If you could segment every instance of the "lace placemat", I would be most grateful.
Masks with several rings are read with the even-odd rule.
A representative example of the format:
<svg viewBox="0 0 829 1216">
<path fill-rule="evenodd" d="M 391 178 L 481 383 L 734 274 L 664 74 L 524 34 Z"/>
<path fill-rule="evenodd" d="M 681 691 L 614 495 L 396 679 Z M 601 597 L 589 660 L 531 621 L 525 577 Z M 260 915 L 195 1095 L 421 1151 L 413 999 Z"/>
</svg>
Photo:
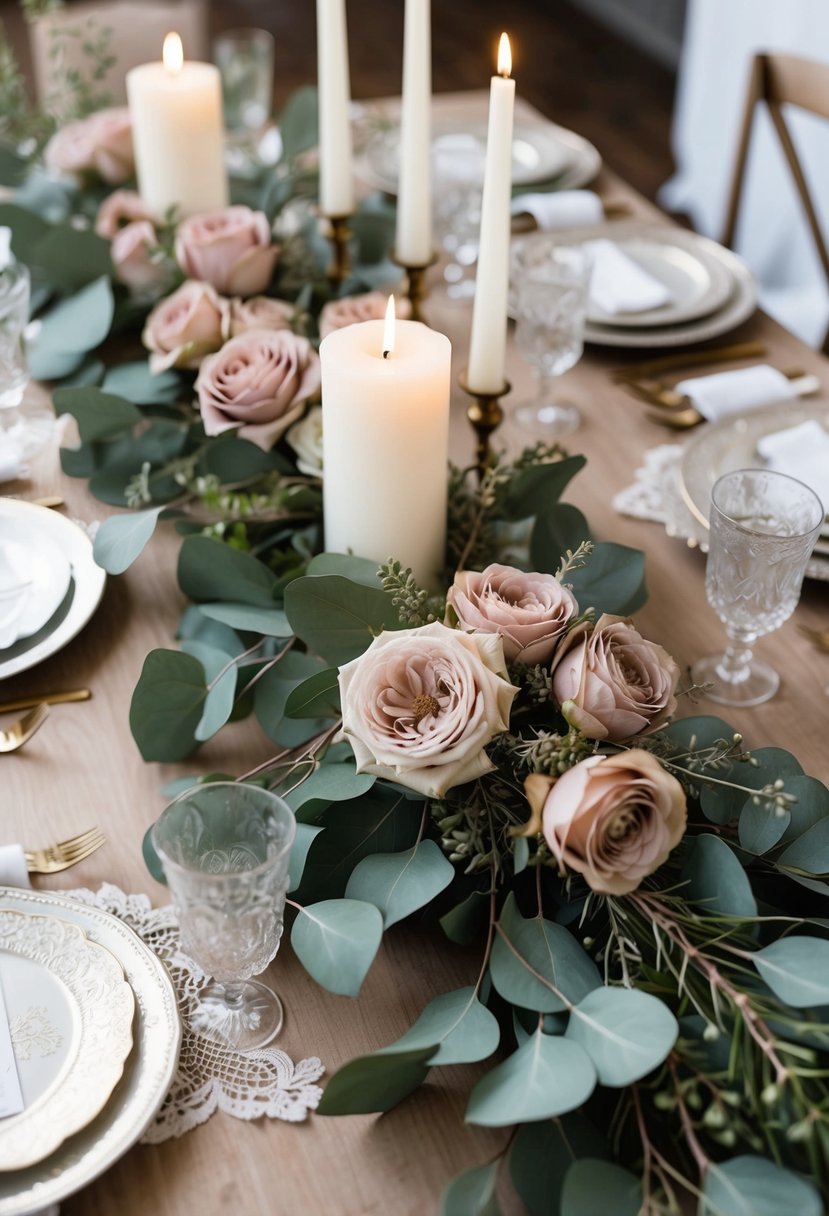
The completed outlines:
<svg viewBox="0 0 829 1216">
<path fill-rule="evenodd" d="M 183 1028 L 182 1046 L 177 1072 L 169 1094 L 140 1142 L 157 1143 L 183 1134 L 206 1121 L 217 1110 L 248 1121 L 265 1116 L 292 1122 L 302 1122 L 320 1101 L 322 1090 L 316 1083 L 326 1071 L 318 1057 L 309 1057 L 296 1064 L 277 1046 L 244 1053 L 226 1049 L 197 1035 L 190 1027 L 196 993 L 207 978 L 201 968 L 180 949 L 177 922 L 171 904 L 155 910 L 146 895 L 128 895 L 112 884 L 104 884 L 96 893 L 83 888 L 69 892 L 71 897 L 115 915 L 130 927 L 167 966 L 176 991 Z"/>
<path fill-rule="evenodd" d="M 611 503 L 617 512 L 636 518 L 663 523 L 668 535 L 681 538 L 691 547 L 707 548 L 707 533 L 686 506 L 679 487 L 679 467 L 683 449 L 681 445 L 665 444 L 646 451 L 643 457 L 644 464 L 636 470 L 633 484 L 619 492 Z"/>
</svg>

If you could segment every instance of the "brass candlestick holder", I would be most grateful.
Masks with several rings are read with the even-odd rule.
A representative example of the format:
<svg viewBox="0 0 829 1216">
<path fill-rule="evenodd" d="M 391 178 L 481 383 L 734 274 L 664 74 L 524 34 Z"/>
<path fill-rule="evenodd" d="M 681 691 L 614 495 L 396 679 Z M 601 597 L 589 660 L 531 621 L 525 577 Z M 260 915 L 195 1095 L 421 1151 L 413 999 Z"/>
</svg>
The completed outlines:
<svg viewBox="0 0 829 1216">
<path fill-rule="evenodd" d="M 332 245 L 333 259 L 327 271 L 327 276 L 334 295 L 338 293 L 350 270 L 349 249 L 349 241 L 352 234 L 348 226 L 351 215 L 340 215 L 334 216 L 328 215 L 324 217 L 328 222 L 329 227 L 328 237 Z"/>
<path fill-rule="evenodd" d="M 405 294 L 410 303 L 410 316 L 412 320 L 419 321 L 427 323 L 422 313 L 422 306 L 428 295 L 426 287 L 426 272 L 439 261 L 436 252 L 429 261 L 420 265 L 411 265 L 403 262 L 395 253 L 392 257 L 393 262 L 402 268 L 406 275 L 406 283 Z"/>
<path fill-rule="evenodd" d="M 501 423 L 505 414 L 500 403 L 501 398 L 509 394 L 512 386 L 506 380 L 499 392 L 489 393 L 480 393 L 469 387 L 466 378 L 466 372 L 462 372 L 459 378 L 460 387 L 473 399 L 467 409 L 467 417 L 475 432 L 476 438 L 476 463 L 479 479 L 483 478 L 484 473 L 491 462 L 492 454 L 490 442 L 491 436 Z"/>
</svg>

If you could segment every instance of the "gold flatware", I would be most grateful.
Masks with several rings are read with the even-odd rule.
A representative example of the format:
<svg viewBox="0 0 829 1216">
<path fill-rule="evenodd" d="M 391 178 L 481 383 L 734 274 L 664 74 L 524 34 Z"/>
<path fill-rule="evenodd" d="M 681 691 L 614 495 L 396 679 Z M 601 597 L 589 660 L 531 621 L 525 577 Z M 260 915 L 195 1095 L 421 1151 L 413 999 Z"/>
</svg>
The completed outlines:
<svg viewBox="0 0 829 1216">
<path fill-rule="evenodd" d="M 36 732 L 47 718 L 49 713 L 48 705 L 41 703 L 21 718 L 0 732 L 0 753 L 9 753 L 15 751 L 24 745 Z"/>
<path fill-rule="evenodd" d="M 90 699 L 92 695 L 91 690 L 84 688 L 61 692 L 47 693 L 36 696 L 28 697 L 6 702 L 0 703 L 0 713 L 16 712 L 42 704 L 60 704 L 85 701 Z"/>
<path fill-rule="evenodd" d="M 50 846 L 37 850 L 24 850 L 27 868 L 30 873 L 45 874 L 56 873 L 75 865 L 92 854 L 106 842 L 106 838 L 96 826 L 87 831 Z"/>
<path fill-rule="evenodd" d="M 610 372 L 611 380 L 618 381 L 637 379 L 677 368 L 707 365 L 765 356 L 766 348 L 762 342 L 754 341 L 701 351 L 693 351 L 663 356 L 619 367 Z"/>
<path fill-rule="evenodd" d="M 646 417 L 650 420 L 664 426 L 674 429 L 683 430 L 691 428 L 706 420 L 693 406 L 685 409 L 667 410 L 657 412 L 650 410 L 646 411 Z"/>
<path fill-rule="evenodd" d="M 829 653 L 829 628 L 819 629 L 813 629 L 802 625 L 798 625 L 800 632 L 810 639 L 815 647 L 825 653 Z"/>
<path fill-rule="evenodd" d="M 62 507 L 65 501 L 59 496 L 47 496 L 35 499 L 29 501 L 34 505 L 55 509 Z"/>
</svg>

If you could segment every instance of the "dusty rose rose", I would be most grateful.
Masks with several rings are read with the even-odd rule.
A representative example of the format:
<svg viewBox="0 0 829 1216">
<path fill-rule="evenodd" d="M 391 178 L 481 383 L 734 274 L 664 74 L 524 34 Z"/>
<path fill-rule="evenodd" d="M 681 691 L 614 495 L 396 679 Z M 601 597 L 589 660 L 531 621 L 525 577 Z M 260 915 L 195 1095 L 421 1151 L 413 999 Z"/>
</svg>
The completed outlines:
<svg viewBox="0 0 829 1216">
<path fill-rule="evenodd" d="M 233 299 L 230 304 L 230 335 L 234 337 L 251 329 L 265 329 L 269 330 L 290 329 L 296 310 L 295 305 L 290 302 L 263 296 L 254 296 L 247 300 Z"/>
<path fill-rule="evenodd" d="M 500 634 L 507 662 L 518 660 L 529 665 L 548 661 L 568 623 L 579 611 L 573 594 L 552 575 L 525 572 L 510 566 L 492 564 L 482 572 L 458 571 L 447 595 L 447 607 L 452 609 L 462 628 Z"/>
<path fill-rule="evenodd" d="M 568 635 L 555 657 L 552 669 L 553 692 L 568 722 L 590 738 L 618 741 L 655 730 L 671 718 L 676 708 L 675 692 L 679 676 L 679 666 L 661 646 L 642 638 L 629 619 L 605 614 L 593 625 L 578 626 Z"/>
<path fill-rule="evenodd" d="M 187 276 L 208 282 L 224 295 L 250 296 L 262 292 L 270 282 L 279 253 L 279 247 L 271 242 L 271 231 L 266 215 L 242 204 L 190 217 L 180 224 L 176 233 L 175 254 L 181 268 Z"/>
<path fill-rule="evenodd" d="M 330 333 L 338 329 L 360 322 L 377 319 L 384 319 L 388 300 L 387 294 L 377 291 L 331 301 L 325 305 L 321 311 L 319 321 L 320 339 L 324 338 Z M 395 298 L 396 317 L 407 318 L 411 312 L 408 300 Z"/>
<path fill-rule="evenodd" d="M 320 388 L 319 357 L 306 339 L 288 330 L 250 330 L 228 341 L 218 353 L 203 360 L 196 385 L 203 422 L 207 434 L 216 435 L 242 423 L 239 435 L 268 451 L 287 428 L 299 418 L 307 402 Z"/>
<path fill-rule="evenodd" d="M 150 367 L 153 372 L 159 372 L 171 367 L 198 368 L 206 355 L 220 348 L 227 332 L 227 302 L 221 299 L 213 288 L 206 283 L 189 280 L 158 304 L 147 317 L 142 336 L 143 345 L 151 352 Z"/>
<path fill-rule="evenodd" d="M 111 240 L 120 229 L 135 221 L 145 220 L 154 223 L 154 217 L 149 211 L 138 193 L 130 190 L 120 189 L 114 191 L 105 198 L 99 208 L 95 223 L 95 231 L 99 236 Z"/>
<path fill-rule="evenodd" d="M 128 107 L 98 110 L 83 119 L 66 124 L 54 134 L 44 149 L 44 160 L 47 168 L 59 172 L 75 174 L 95 173 L 108 183 L 117 184 L 127 180 L 134 173 L 134 160 L 131 122 Z"/>
<path fill-rule="evenodd" d="M 492 634 L 467 634 L 436 623 L 419 628 L 381 633 L 363 655 L 340 668 L 339 680 L 343 712 L 343 730 L 353 748 L 359 772 L 371 772 L 429 796 L 439 797 L 455 786 L 471 781 L 494 768 L 484 749 L 494 736 L 508 728 L 510 706 L 517 691 L 507 680 L 500 638 Z"/>
<path fill-rule="evenodd" d="M 153 226 L 148 220 L 139 220 L 128 224 L 116 233 L 111 242 L 111 257 L 116 277 L 123 283 L 134 290 L 161 288 L 167 280 L 167 272 L 164 265 L 152 260 L 151 254 L 158 244 L 158 238 Z"/>
<path fill-rule="evenodd" d="M 322 407 L 313 405 L 308 411 L 305 416 L 291 426 L 286 435 L 286 441 L 293 449 L 297 456 L 296 465 L 298 471 L 308 476 L 321 477 L 323 468 L 322 425 Z"/>
<path fill-rule="evenodd" d="M 611 756 L 594 756 L 580 762 L 557 779 L 533 773 L 524 784 L 534 816 L 541 815 L 543 834 L 554 856 L 564 868 L 580 872 L 594 891 L 617 896 L 635 890 L 644 878 L 662 865 L 682 838 L 687 818 L 685 794 L 679 782 L 647 751 L 636 749 Z"/>
</svg>

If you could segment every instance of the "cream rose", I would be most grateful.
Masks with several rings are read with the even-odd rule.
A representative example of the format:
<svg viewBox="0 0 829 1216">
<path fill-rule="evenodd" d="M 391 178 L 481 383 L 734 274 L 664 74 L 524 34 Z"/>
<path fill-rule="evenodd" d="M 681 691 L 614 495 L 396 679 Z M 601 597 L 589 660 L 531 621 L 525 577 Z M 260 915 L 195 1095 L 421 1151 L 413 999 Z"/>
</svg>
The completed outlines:
<svg viewBox="0 0 829 1216">
<path fill-rule="evenodd" d="M 471 781 L 494 768 L 484 749 L 494 736 L 508 728 L 510 707 L 517 690 L 507 681 L 501 640 L 497 635 L 466 634 L 436 622 L 419 628 L 381 633 L 363 655 L 340 668 L 339 680 L 343 713 L 343 730 L 353 747 L 359 772 L 371 772 L 429 796 L 439 797 L 455 786 Z"/>
<path fill-rule="evenodd" d="M 319 321 L 320 338 L 322 339 L 335 330 L 360 322 L 377 319 L 384 319 L 388 300 L 388 295 L 378 291 L 331 301 L 325 305 L 321 311 Z M 396 317 L 407 318 L 411 310 L 408 300 L 395 298 Z"/>
<path fill-rule="evenodd" d="M 120 107 L 100 110 L 83 119 L 68 123 L 54 134 L 44 149 L 44 163 L 52 171 L 77 175 L 95 173 L 108 183 L 117 184 L 127 180 L 134 173 L 134 160 L 131 122 L 128 107 Z"/>
<path fill-rule="evenodd" d="M 236 298 L 230 301 L 230 336 L 234 337 L 251 329 L 266 329 L 270 330 L 291 329 L 296 310 L 295 305 L 288 301 L 262 296 L 255 296 L 245 300 Z"/>
<path fill-rule="evenodd" d="M 209 284 L 190 280 L 160 302 L 148 315 L 142 335 L 143 344 L 151 352 L 150 367 L 156 373 L 170 367 L 198 368 L 206 355 L 220 348 L 227 334 L 227 304 Z"/>
<path fill-rule="evenodd" d="M 190 217 L 178 226 L 175 242 L 175 255 L 185 276 L 209 282 L 222 295 L 252 296 L 262 292 L 270 282 L 279 253 L 279 247 L 271 242 L 271 231 L 266 215 L 242 204 Z"/>
<path fill-rule="evenodd" d="M 645 877 L 662 865 L 683 837 L 687 820 L 686 799 L 681 784 L 648 752 L 637 749 L 607 757 L 593 756 L 579 763 L 556 779 L 533 773 L 525 782 L 526 793 L 534 814 L 541 814 L 544 838 L 561 866 L 581 873 L 593 891 L 620 896 L 636 889 Z"/>
<path fill-rule="evenodd" d="M 301 414 L 308 399 L 318 392 L 320 385 L 319 357 L 306 339 L 288 330 L 250 330 L 228 341 L 219 352 L 203 360 L 196 385 L 203 423 L 207 434 L 215 435 L 243 423 L 238 435 L 267 450 Z"/>
<path fill-rule="evenodd" d="M 111 258 L 116 276 L 122 283 L 135 290 L 162 289 L 167 279 L 167 270 L 164 264 L 153 260 L 152 254 L 159 244 L 153 224 L 146 220 L 137 220 L 118 230 L 111 241 Z"/>
<path fill-rule="evenodd" d="M 118 231 L 132 222 L 145 220 L 154 223 L 154 218 L 137 192 L 123 189 L 114 191 L 105 198 L 99 208 L 95 222 L 95 233 L 106 239 L 113 239 Z"/>
<path fill-rule="evenodd" d="M 451 608 L 462 629 L 500 634 L 507 662 L 518 660 L 527 664 L 545 663 L 550 659 L 557 643 L 572 618 L 578 614 L 578 605 L 572 593 L 552 575 L 525 572 L 510 566 L 491 564 L 483 572 L 458 571 L 447 595 L 447 608 Z"/>
<path fill-rule="evenodd" d="M 566 638 L 555 657 L 552 669 L 552 683 L 554 695 L 568 722 L 589 738 L 619 741 L 656 729 L 670 719 L 676 708 L 675 692 L 679 676 L 679 667 L 673 658 L 660 646 L 643 638 L 629 619 L 604 614 L 594 625 L 577 626 Z"/>
<path fill-rule="evenodd" d="M 309 476 L 318 477 L 322 475 L 323 467 L 322 428 L 322 410 L 320 406 L 313 406 L 304 417 L 290 427 L 286 434 L 286 441 L 293 449 L 297 456 L 296 465 L 299 472 Z"/>
</svg>

